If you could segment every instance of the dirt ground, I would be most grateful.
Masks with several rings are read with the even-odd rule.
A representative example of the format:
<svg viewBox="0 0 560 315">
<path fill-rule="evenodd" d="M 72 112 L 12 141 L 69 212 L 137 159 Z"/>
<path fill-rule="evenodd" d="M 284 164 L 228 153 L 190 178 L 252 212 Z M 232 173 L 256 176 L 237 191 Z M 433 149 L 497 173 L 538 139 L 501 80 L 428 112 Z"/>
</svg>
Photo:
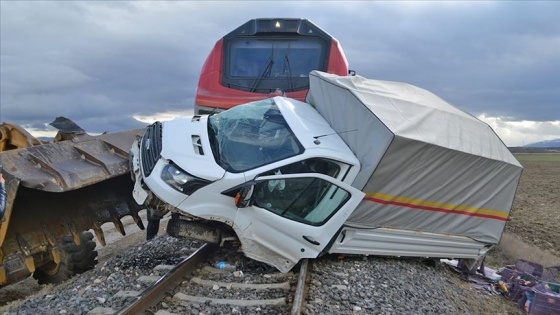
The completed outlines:
<svg viewBox="0 0 560 315">
<path fill-rule="evenodd" d="M 560 154 L 542 156 L 530 154 L 531 155 L 516 155 L 524 168 L 513 206 L 509 221 L 506 225 L 506 231 L 518 237 L 526 243 L 534 246 L 556 256 L 560 256 Z"/>
</svg>

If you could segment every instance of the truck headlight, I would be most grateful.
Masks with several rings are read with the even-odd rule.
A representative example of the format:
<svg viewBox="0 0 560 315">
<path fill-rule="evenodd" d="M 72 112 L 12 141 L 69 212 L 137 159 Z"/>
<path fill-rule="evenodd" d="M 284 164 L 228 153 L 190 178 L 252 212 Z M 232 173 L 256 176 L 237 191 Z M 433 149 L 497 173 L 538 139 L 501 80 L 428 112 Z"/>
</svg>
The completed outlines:
<svg viewBox="0 0 560 315">
<path fill-rule="evenodd" d="M 162 180 L 167 184 L 176 190 L 186 195 L 190 195 L 200 188 L 204 187 L 206 185 L 211 182 L 193 176 L 189 174 L 173 163 L 168 163 L 163 169 L 161 175 Z"/>
</svg>

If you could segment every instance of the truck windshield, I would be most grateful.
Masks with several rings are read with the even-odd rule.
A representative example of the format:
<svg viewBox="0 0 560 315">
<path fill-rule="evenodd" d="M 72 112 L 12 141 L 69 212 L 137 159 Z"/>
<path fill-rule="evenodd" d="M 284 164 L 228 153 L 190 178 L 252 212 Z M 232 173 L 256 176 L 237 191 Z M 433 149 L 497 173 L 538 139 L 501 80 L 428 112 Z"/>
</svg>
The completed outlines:
<svg viewBox="0 0 560 315">
<path fill-rule="evenodd" d="M 303 153 L 303 148 L 289 127 L 273 99 L 267 99 L 234 107 L 229 110 L 210 116 L 208 126 L 209 139 L 215 160 L 221 167 L 230 172 L 238 173 Z"/>
</svg>

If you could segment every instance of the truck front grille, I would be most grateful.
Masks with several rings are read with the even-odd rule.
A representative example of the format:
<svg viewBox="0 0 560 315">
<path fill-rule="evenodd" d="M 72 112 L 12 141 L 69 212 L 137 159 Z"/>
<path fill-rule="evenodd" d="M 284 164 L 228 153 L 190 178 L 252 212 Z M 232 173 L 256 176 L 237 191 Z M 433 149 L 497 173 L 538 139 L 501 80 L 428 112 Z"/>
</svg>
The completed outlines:
<svg viewBox="0 0 560 315">
<path fill-rule="evenodd" d="M 162 125 L 160 122 L 156 122 L 148 127 L 142 139 L 141 148 L 141 159 L 143 172 L 145 177 L 150 175 L 155 165 L 159 159 L 162 148 Z"/>
</svg>

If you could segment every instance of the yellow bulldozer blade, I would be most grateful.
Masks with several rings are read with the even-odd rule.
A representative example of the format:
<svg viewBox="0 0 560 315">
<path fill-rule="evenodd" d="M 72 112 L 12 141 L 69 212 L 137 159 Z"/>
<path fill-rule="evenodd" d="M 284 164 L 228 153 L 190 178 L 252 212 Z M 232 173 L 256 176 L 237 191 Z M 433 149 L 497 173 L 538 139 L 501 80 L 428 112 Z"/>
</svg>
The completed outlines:
<svg viewBox="0 0 560 315">
<path fill-rule="evenodd" d="M 79 245 L 81 232 L 92 229 L 95 233 L 100 243 L 104 245 L 104 237 L 100 226 L 106 222 L 113 222 L 118 230 L 124 235 L 124 229 L 120 220 L 123 216 L 132 215 L 139 228 L 144 229 L 143 223 L 138 215 L 139 207 L 133 200 L 131 195 L 133 183 L 130 177 L 128 153 L 134 139 L 143 133 L 143 129 L 92 136 L 83 133 L 73 137 L 69 140 L 44 144 L 31 136 L 22 128 L 9 124 L 0 125 L 0 149 L 9 151 L 0 152 L 0 163 L 3 167 L 3 175 L 6 180 L 7 202 L 4 214 L 0 221 L 0 287 L 13 283 L 27 277 L 37 269 L 47 264 L 58 263 L 60 256 L 59 241 L 69 235 L 73 236 L 75 244 Z"/>
</svg>

